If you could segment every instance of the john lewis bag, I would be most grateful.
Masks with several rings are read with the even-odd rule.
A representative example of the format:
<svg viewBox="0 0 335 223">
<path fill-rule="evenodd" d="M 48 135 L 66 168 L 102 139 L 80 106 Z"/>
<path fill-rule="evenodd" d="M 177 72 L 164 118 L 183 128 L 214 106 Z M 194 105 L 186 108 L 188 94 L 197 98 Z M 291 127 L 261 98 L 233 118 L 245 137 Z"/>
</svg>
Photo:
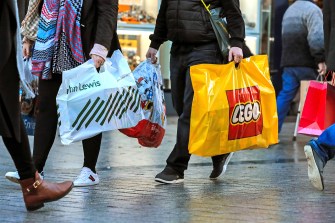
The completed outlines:
<svg viewBox="0 0 335 223">
<path fill-rule="evenodd" d="M 72 142 L 81 140 L 92 137 L 102 132 L 124 128 L 134 127 L 138 122 L 144 118 L 140 103 L 140 96 L 133 76 L 127 62 L 119 50 L 113 53 L 112 58 L 106 60 L 99 72 L 95 69 L 92 59 L 83 64 L 73 69 L 64 72 L 61 86 L 56 99 L 58 108 L 60 138 L 63 144 L 69 144 Z"/>
</svg>

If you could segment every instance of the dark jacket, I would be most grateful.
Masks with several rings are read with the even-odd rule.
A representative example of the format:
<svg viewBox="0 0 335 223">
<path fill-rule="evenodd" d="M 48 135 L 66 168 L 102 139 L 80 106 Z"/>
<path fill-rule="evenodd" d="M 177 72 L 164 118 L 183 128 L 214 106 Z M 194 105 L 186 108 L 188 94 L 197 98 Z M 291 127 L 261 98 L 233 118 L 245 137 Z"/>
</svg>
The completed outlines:
<svg viewBox="0 0 335 223">
<path fill-rule="evenodd" d="M 95 43 L 105 46 L 109 52 L 107 56 L 111 56 L 116 49 L 120 49 L 120 45 L 116 31 L 117 27 L 118 5 L 118 0 L 84 0 L 83 3 L 81 15 L 81 34 L 84 54 L 86 58 L 90 58 L 89 54 Z M 40 10 L 42 7 L 43 1 L 41 1 Z"/>
<path fill-rule="evenodd" d="M 327 68 L 332 71 L 335 71 L 335 4 L 334 0 L 325 0 L 323 1 L 324 25 L 324 31 L 325 39 L 324 37 L 325 44 L 326 60 Z"/>
<path fill-rule="evenodd" d="M 168 40 L 178 44 L 198 44 L 218 41 L 216 40 L 215 34 L 210 22 L 209 14 L 200 0 L 162 0 L 155 27 L 154 34 L 150 36 L 151 42 L 150 47 L 157 49 L 164 41 Z M 239 0 L 205 0 L 206 5 L 210 4 L 210 8 L 222 7 L 227 20 L 228 30 L 231 37 L 230 40 L 230 45 L 242 48 L 243 41 L 245 36 L 244 23 L 239 6 Z"/>
<path fill-rule="evenodd" d="M 117 27 L 118 5 L 118 0 L 84 0 L 83 5 L 81 16 L 81 30 L 82 36 L 83 48 L 86 58 L 89 58 L 89 53 L 95 43 L 101 44 L 107 48 L 109 52 L 108 56 L 112 56 L 111 55 L 115 49 L 120 49 L 120 45 L 116 31 Z M 99 21 L 97 18 L 99 15 Z"/>
<path fill-rule="evenodd" d="M 13 5 L 15 4 L 10 4 L 10 0 L 2 0 L 0 3 L 0 52 L 1 50 L 0 57 L 0 136 L 14 138 L 19 141 L 20 139 L 20 116 L 19 93 L 19 76 L 16 63 L 16 49 L 14 43 L 17 25 L 16 23 Z"/>
</svg>

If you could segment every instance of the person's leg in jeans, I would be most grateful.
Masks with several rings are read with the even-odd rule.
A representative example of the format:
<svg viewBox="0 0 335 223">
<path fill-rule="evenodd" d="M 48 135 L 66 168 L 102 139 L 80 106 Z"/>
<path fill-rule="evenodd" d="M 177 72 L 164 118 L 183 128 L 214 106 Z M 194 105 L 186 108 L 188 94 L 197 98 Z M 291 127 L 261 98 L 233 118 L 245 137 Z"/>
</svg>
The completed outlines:
<svg viewBox="0 0 335 223">
<path fill-rule="evenodd" d="M 303 80 L 312 80 L 316 78 L 316 70 L 308 67 L 285 67 L 283 70 L 282 80 L 283 79 L 282 89 L 277 97 L 277 102 L 278 124 L 278 131 L 280 132 L 285 119 L 289 111 L 291 103 L 295 96 L 300 86 L 300 81 Z"/>
<path fill-rule="evenodd" d="M 318 139 L 313 139 L 308 142 L 304 149 L 308 164 L 308 175 L 311 182 L 313 186 L 319 190 L 324 190 L 323 174 L 323 170 L 328 160 L 333 159 L 335 154 L 335 123 L 329 127 L 320 135 Z"/>
<path fill-rule="evenodd" d="M 39 86 L 38 113 L 36 118 L 36 122 L 34 138 L 34 142 L 33 159 L 38 172 L 42 172 L 46 162 L 49 153 L 54 141 L 56 135 L 57 127 L 58 115 L 57 117 L 56 97 L 62 80 L 60 75 L 54 74 L 52 80 L 39 80 Z"/>
<path fill-rule="evenodd" d="M 294 68 L 289 67 L 283 69 L 282 80 L 282 89 L 277 97 L 277 103 L 278 123 L 278 131 L 280 132 L 286 116 L 289 111 L 291 103 L 295 96 L 299 88 L 300 84 L 297 78 L 295 77 L 294 72 Z"/>
<path fill-rule="evenodd" d="M 326 162 L 331 159 L 334 158 L 335 152 L 335 124 L 333 124 L 324 131 L 319 137 L 316 141 L 316 143 L 320 148 L 321 151 L 325 154 L 327 155 L 323 156 L 325 161 Z"/>
<path fill-rule="evenodd" d="M 317 154 L 323 162 L 325 164 L 330 160 L 334 158 L 335 152 L 335 124 L 333 124 L 325 130 L 323 132 L 319 137 L 315 139 L 311 139 L 308 143 L 313 149 Z"/>
</svg>

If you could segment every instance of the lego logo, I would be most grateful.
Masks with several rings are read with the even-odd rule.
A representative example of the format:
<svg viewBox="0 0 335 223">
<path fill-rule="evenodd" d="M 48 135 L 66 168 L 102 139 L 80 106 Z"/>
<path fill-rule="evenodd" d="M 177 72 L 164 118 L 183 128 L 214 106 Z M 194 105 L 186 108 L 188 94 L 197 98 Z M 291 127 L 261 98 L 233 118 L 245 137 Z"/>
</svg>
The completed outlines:
<svg viewBox="0 0 335 223">
<path fill-rule="evenodd" d="M 259 118 L 261 114 L 260 107 L 260 102 L 258 101 L 253 101 L 255 102 L 250 102 L 243 104 L 237 104 L 234 109 L 232 115 L 231 123 L 234 125 L 246 123 L 248 123 L 252 121 L 257 121 Z"/>
<path fill-rule="evenodd" d="M 258 86 L 251 86 L 245 88 L 230 90 L 226 91 L 229 107 L 229 125 L 228 140 L 233 140 L 240 139 L 257 136 L 262 134 L 263 126 L 263 117 L 261 103 L 260 91 Z"/>
</svg>

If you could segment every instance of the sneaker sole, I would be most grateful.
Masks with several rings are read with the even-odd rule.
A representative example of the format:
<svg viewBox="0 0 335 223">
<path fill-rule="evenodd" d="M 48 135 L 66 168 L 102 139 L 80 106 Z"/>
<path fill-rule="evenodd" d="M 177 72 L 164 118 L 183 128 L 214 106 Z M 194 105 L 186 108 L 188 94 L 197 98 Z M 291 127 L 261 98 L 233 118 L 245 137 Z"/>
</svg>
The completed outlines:
<svg viewBox="0 0 335 223">
<path fill-rule="evenodd" d="M 307 159 L 308 167 L 308 176 L 311 183 L 315 188 L 321 191 L 325 190 L 324 189 L 324 187 L 320 173 L 315 161 L 314 155 L 312 149 L 309 145 L 307 145 L 304 147 L 304 151 Z"/>
<path fill-rule="evenodd" d="M 234 153 L 235 152 L 231 152 L 228 157 L 227 157 L 223 166 L 223 168 L 222 172 L 219 176 L 215 177 L 211 177 L 208 179 L 213 180 L 219 179 L 218 178 L 218 177 L 225 173 L 227 169 L 228 163 L 229 165 L 230 160 L 232 157 Z"/>
<path fill-rule="evenodd" d="M 79 187 L 92 186 L 99 184 L 99 182 L 95 183 L 85 184 L 78 184 L 74 183 L 73 186 L 74 187 Z"/>
<path fill-rule="evenodd" d="M 169 184 L 174 184 L 183 183 L 184 181 L 184 179 L 179 179 L 171 181 L 167 181 L 159 178 L 155 178 L 155 181 L 160 183 Z"/>
<path fill-rule="evenodd" d="M 7 179 L 12 182 L 19 184 L 19 180 L 17 178 L 9 176 L 5 176 L 6 178 Z"/>
</svg>

